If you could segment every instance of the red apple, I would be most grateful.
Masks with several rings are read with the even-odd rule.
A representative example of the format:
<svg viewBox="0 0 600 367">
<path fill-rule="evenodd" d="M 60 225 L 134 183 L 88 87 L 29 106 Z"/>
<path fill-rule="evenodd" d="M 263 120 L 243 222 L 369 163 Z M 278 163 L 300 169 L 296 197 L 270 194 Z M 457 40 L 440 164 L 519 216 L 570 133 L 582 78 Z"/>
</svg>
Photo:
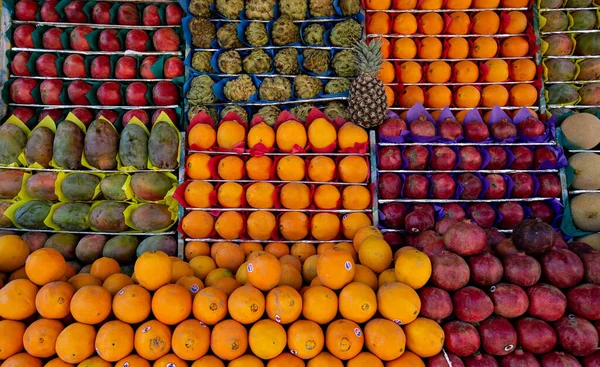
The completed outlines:
<svg viewBox="0 0 600 367">
<path fill-rule="evenodd" d="M 44 1 L 40 11 L 40 16 L 42 21 L 47 22 L 59 22 L 62 18 L 56 9 L 58 2 L 54 0 L 47 0 Z"/>
<path fill-rule="evenodd" d="M 476 142 L 480 142 L 488 138 L 489 138 L 489 132 L 488 127 L 484 122 L 474 121 L 469 123 L 464 126 L 465 134 L 466 138 L 472 141 Z"/>
<path fill-rule="evenodd" d="M 145 83 L 141 82 L 133 82 L 126 88 L 125 97 L 127 105 L 132 106 L 145 106 L 149 103 L 146 97 L 147 90 L 148 92 L 148 87 Z"/>
<path fill-rule="evenodd" d="M 60 98 L 60 94 L 62 93 L 63 85 L 63 81 L 55 79 L 48 79 L 43 81 L 40 85 L 40 96 L 42 104 L 51 105 L 59 105 L 63 104 Z"/>
<path fill-rule="evenodd" d="M 442 205 L 443 210 L 445 214 L 444 213 L 444 218 L 450 218 L 459 221 L 465 220 L 466 214 L 463 208 L 457 203 L 448 203 Z"/>
<path fill-rule="evenodd" d="M 122 101 L 121 89 L 119 84 L 115 82 L 105 82 L 98 88 L 97 93 L 97 98 L 101 105 L 108 106 L 116 106 L 121 105 Z"/>
<path fill-rule="evenodd" d="M 157 26 L 161 25 L 161 19 L 160 19 L 158 7 L 154 5 L 147 5 L 143 10 L 142 17 L 142 21 L 143 25 L 148 26 Z"/>
<path fill-rule="evenodd" d="M 438 173 L 440 174 L 435 174 L 431 177 L 432 193 L 433 197 L 439 199 L 450 199 L 454 196 L 456 188 L 456 184 L 453 178 L 449 174 L 445 173 Z"/>
<path fill-rule="evenodd" d="M 537 196 L 543 197 L 556 198 L 560 196 L 561 192 L 561 186 L 559 178 L 551 174 L 541 174 L 537 176 L 540 186 L 538 191 Z"/>
<path fill-rule="evenodd" d="M 86 126 L 90 124 L 93 119 L 93 116 L 89 109 L 80 107 L 73 109 L 71 112 Z"/>
<path fill-rule="evenodd" d="M 83 56 L 78 54 L 71 54 L 65 58 L 62 69 L 66 77 L 73 78 L 86 78 L 86 69 L 85 60 Z"/>
<path fill-rule="evenodd" d="M 496 219 L 496 213 L 490 204 L 486 203 L 475 203 L 470 205 L 469 205 L 468 209 L 470 213 L 470 216 L 474 223 L 482 228 L 486 229 L 492 227 Z"/>
<path fill-rule="evenodd" d="M 89 98 L 88 100 L 87 95 L 92 89 L 92 85 L 89 84 L 81 80 L 76 80 L 71 83 L 68 87 L 67 92 L 70 100 L 72 104 L 79 105 L 89 105 L 90 103 Z"/>
<path fill-rule="evenodd" d="M 148 120 L 148 115 L 145 110 L 138 109 L 136 110 L 130 110 L 126 112 L 123 116 L 122 120 L 123 126 L 126 126 L 133 117 L 137 117 L 144 125 L 148 125 L 149 119 Z"/>
<path fill-rule="evenodd" d="M 106 2 L 99 2 L 94 5 L 92 12 L 92 18 L 94 23 L 99 24 L 110 24 L 110 12 L 112 5 Z"/>
<path fill-rule="evenodd" d="M 406 198 L 417 199 L 423 199 L 427 198 L 429 190 L 429 181 L 425 176 L 417 174 L 411 174 L 406 176 L 404 186 L 404 195 Z"/>
<path fill-rule="evenodd" d="M 384 146 L 379 149 L 378 154 L 379 168 L 382 170 L 397 170 L 401 168 L 402 163 L 401 152 L 399 147 L 395 146 Z"/>
<path fill-rule="evenodd" d="M 499 229 L 513 229 L 519 223 L 524 219 L 524 211 L 522 207 L 519 203 L 515 202 L 502 202 L 498 207 L 498 212 L 503 216 L 498 225 Z"/>
<path fill-rule="evenodd" d="M 78 51 L 90 51 L 91 47 L 89 43 L 85 37 L 88 34 L 92 32 L 92 29 L 86 26 L 78 26 L 72 30 L 70 34 L 70 44 L 72 49 Z"/>
<path fill-rule="evenodd" d="M 511 175 L 514 184 L 513 188 L 511 192 L 511 198 L 528 198 L 533 196 L 534 192 L 534 183 L 533 179 L 529 174 L 525 173 L 515 173 Z"/>
<path fill-rule="evenodd" d="M 120 51 L 122 47 L 120 39 L 117 37 L 118 33 L 116 30 L 105 29 L 100 33 L 98 41 L 98 46 L 101 51 Z"/>
<path fill-rule="evenodd" d="M 23 21 L 34 21 L 37 19 L 38 5 L 35 1 L 31 0 L 19 0 L 15 5 L 15 19 Z"/>
<path fill-rule="evenodd" d="M 541 121 L 534 117 L 530 116 L 524 121 L 518 124 L 518 128 L 520 133 L 525 136 L 530 138 L 535 137 L 541 136 L 545 131 L 545 125 Z"/>
<path fill-rule="evenodd" d="M 15 116 L 24 123 L 26 124 L 29 120 L 35 116 L 35 112 L 32 108 L 24 107 L 17 107 L 12 110 L 11 115 Z"/>
<path fill-rule="evenodd" d="M 555 214 L 551 207 L 547 203 L 539 201 L 529 203 L 532 213 L 532 217 L 538 218 L 547 223 L 551 225 L 555 218 Z"/>
<path fill-rule="evenodd" d="M 460 195 L 460 199 L 467 200 L 474 200 L 478 199 L 481 194 L 483 187 L 481 180 L 475 175 L 471 173 L 461 173 L 456 178 L 457 182 L 462 186 L 463 190 Z"/>
<path fill-rule="evenodd" d="M 10 65 L 11 71 L 13 75 L 18 76 L 30 76 L 31 74 L 27 66 L 30 56 L 28 52 L 21 51 L 16 54 L 13 58 Z"/>
<path fill-rule="evenodd" d="M 16 47 L 25 48 L 34 48 L 34 44 L 33 39 L 31 34 L 35 30 L 35 26 L 31 25 L 20 25 L 14 30 L 13 35 L 13 40 Z"/>
<path fill-rule="evenodd" d="M 453 170 L 456 165 L 457 160 L 457 156 L 453 149 L 449 147 L 445 146 L 439 146 L 434 148 L 432 152 L 432 156 L 430 164 L 431 169 L 438 170 Z"/>
<path fill-rule="evenodd" d="M 133 57 L 127 56 L 123 56 L 117 60 L 115 68 L 115 78 L 120 79 L 135 79 L 137 75 L 137 61 Z"/>
<path fill-rule="evenodd" d="M 388 203 L 384 204 L 381 210 L 385 218 L 383 222 L 388 228 L 397 229 L 404 228 L 404 224 L 405 218 L 407 214 L 407 210 L 405 205 L 400 203 Z"/>
<path fill-rule="evenodd" d="M 44 32 L 42 37 L 42 41 L 43 47 L 47 50 L 62 50 L 63 48 L 62 42 L 60 37 L 63 32 L 63 30 L 59 28 L 51 28 Z"/>
<path fill-rule="evenodd" d="M 150 68 L 158 59 L 156 56 L 148 56 L 142 60 L 142 62 L 140 66 L 140 74 L 143 79 L 156 79 L 156 77 L 153 73 Z"/>
<path fill-rule="evenodd" d="M 55 122 L 57 122 L 61 120 L 62 116 L 62 110 L 58 109 L 45 109 L 40 112 L 38 119 L 38 122 L 40 122 L 47 116 L 48 116 Z"/>
<path fill-rule="evenodd" d="M 435 125 L 429 121 L 422 117 L 411 123 L 409 127 L 412 134 L 419 136 L 430 137 L 435 136 L 436 132 Z"/>
<path fill-rule="evenodd" d="M 173 28 L 161 28 L 154 32 L 153 37 L 153 44 L 155 51 L 164 52 L 171 52 L 178 51 L 180 46 L 180 39 L 179 37 Z"/>
<path fill-rule="evenodd" d="M 74 23 L 88 23 L 88 17 L 86 13 L 82 10 L 86 2 L 77 0 L 74 0 L 65 6 L 64 10 L 67 22 Z"/>
<path fill-rule="evenodd" d="M 164 112 L 174 124 L 178 125 L 178 118 L 176 113 L 174 109 L 168 109 L 163 108 L 159 109 L 156 109 L 151 118 L 152 124 L 154 124 L 162 113 Z"/>
<path fill-rule="evenodd" d="M 141 52 L 147 51 L 147 47 L 146 45 L 149 40 L 149 36 L 145 31 L 137 29 L 129 31 L 126 36 L 125 45 L 125 50 L 131 50 Z"/>
<path fill-rule="evenodd" d="M 489 174 L 485 177 L 489 182 L 489 187 L 484 197 L 488 199 L 499 199 L 504 197 L 506 193 L 507 187 L 506 182 L 503 176 L 499 174 Z"/>
<path fill-rule="evenodd" d="M 58 73 L 56 65 L 57 55 L 49 53 L 45 53 L 40 56 L 36 61 L 35 66 L 36 64 L 36 70 L 39 76 L 48 77 L 57 77 Z"/>
<path fill-rule="evenodd" d="M 506 166 L 508 158 L 508 155 L 506 151 L 503 147 L 495 146 L 491 147 L 485 148 L 490 156 L 490 161 L 484 169 L 491 170 L 495 170 L 504 169 Z"/>
<path fill-rule="evenodd" d="M 176 56 L 173 56 L 165 60 L 163 69 L 164 77 L 168 79 L 173 79 L 177 77 L 183 76 L 185 71 L 185 67 L 182 59 Z"/>
<path fill-rule="evenodd" d="M 543 147 L 538 147 L 534 152 L 534 167 L 536 168 L 540 167 L 542 163 L 548 161 L 552 164 L 556 164 L 557 162 L 557 157 L 555 153 L 551 150 L 549 148 Z"/>
<path fill-rule="evenodd" d="M 111 62 L 109 57 L 105 55 L 96 56 L 92 61 L 90 68 L 90 74 L 92 78 L 99 79 L 109 79 L 111 76 Z"/>
<path fill-rule="evenodd" d="M 392 173 L 383 173 L 379 178 L 379 194 L 381 199 L 395 199 L 400 197 L 401 190 L 402 186 L 402 180 L 399 175 Z"/>
<path fill-rule="evenodd" d="M 155 105 L 160 106 L 174 105 L 178 104 L 180 100 L 179 95 L 179 89 L 173 82 L 169 81 L 162 81 L 155 84 L 152 90 L 152 97 Z"/>
<path fill-rule="evenodd" d="M 439 124 L 438 128 L 441 136 L 446 139 L 455 140 L 462 135 L 463 131 L 462 125 L 454 119 L 450 118 L 446 118 Z"/>
<path fill-rule="evenodd" d="M 117 13 L 117 23 L 121 25 L 139 25 L 140 21 L 139 12 L 136 4 L 132 3 L 124 3 L 119 6 Z"/>
<path fill-rule="evenodd" d="M 457 169 L 464 170 L 477 170 L 481 168 L 482 162 L 482 157 L 480 152 L 475 147 L 471 146 L 465 146 L 460 148 L 459 153 L 460 159 L 460 163 Z"/>
<path fill-rule="evenodd" d="M 490 125 L 490 129 L 493 136 L 498 140 L 505 140 L 509 138 L 513 137 L 517 135 L 517 129 L 515 125 L 506 119 L 503 119 L 500 121 Z"/>
<path fill-rule="evenodd" d="M 165 13 L 166 21 L 167 25 L 181 25 L 181 23 L 183 16 L 183 10 L 180 6 L 180 5 L 176 3 L 173 3 L 166 6 Z"/>
<path fill-rule="evenodd" d="M 95 119 L 97 119 L 101 117 L 103 117 L 108 120 L 113 124 L 115 124 L 119 117 L 118 113 L 112 110 L 108 110 L 104 109 L 105 110 L 100 110 L 96 115 Z"/>
<path fill-rule="evenodd" d="M 427 213 L 431 216 L 435 218 L 436 211 L 432 204 L 419 203 L 415 203 L 412 208 L 412 211 L 423 211 Z"/>
<path fill-rule="evenodd" d="M 383 136 L 389 136 L 387 137 L 396 136 L 400 136 L 402 131 L 408 130 L 406 123 L 404 120 L 397 118 L 388 118 L 380 125 L 378 129 L 378 133 Z"/>
<path fill-rule="evenodd" d="M 533 164 L 533 160 L 534 156 L 532 151 L 528 148 L 524 146 L 518 146 L 511 148 L 511 150 L 514 156 L 514 160 L 509 168 L 519 170 L 526 170 L 531 169 Z"/>
<path fill-rule="evenodd" d="M 404 158 L 408 161 L 408 165 L 407 169 L 412 170 L 422 170 L 426 169 L 429 158 L 429 153 L 428 149 L 422 146 L 415 145 L 417 146 L 412 146 L 406 147 L 403 153 Z"/>
<path fill-rule="evenodd" d="M 13 81 L 10 87 L 10 97 L 13 102 L 19 104 L 35 104 L 35 100 L 31 92 L 38 84 L 35 79 L 17 79 Z"/>
</svg>

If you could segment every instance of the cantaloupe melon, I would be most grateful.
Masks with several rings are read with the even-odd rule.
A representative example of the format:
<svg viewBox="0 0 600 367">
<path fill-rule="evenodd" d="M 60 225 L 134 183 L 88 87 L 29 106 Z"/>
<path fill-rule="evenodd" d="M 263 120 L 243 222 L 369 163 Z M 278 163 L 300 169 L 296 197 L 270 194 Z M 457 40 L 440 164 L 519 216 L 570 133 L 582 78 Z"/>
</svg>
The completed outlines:
<svg viewBox="0 0 600 367">
<path fill-rule="evenodd" d="M 595 153 L 577 153 L 569 158 L 569 165 L 574 169 L 574 178 L 571 186 L 573 189 L 586 190 L 595 190 L 600 189 L 600 155 Z"/>
<path fill-rule="evenodd" d="M 600 193 L 585 193 L 576 196 L 571 199 L 570 203 L 573 220 L 576 227 L 582 230 L 596 232 L 600 231 Z"/>
<path fill-rule="evenodd" d="M 561 126 L 563 132 L 566 140 L 571 144 L 577 147 L 585 149 L 592 149 L 600 143 L 600 120 L 594 115 L 587 113 L 576 113 L 564 120 Z"/>
</svg>

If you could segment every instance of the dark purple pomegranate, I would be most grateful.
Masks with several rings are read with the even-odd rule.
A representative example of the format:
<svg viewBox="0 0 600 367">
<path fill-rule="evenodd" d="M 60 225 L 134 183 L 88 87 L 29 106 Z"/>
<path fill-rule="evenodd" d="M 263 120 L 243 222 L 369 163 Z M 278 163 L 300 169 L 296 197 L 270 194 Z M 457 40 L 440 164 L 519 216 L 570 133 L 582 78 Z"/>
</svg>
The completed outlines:
<svg viewBox="0 0 600 367">
<path fill-rule="evenodd" d="M 470 271 L 471 282 L 477 286 L 486 287 L 496 284 L 503 278 L 504 269 L 500 260 L 494 256 L 488 253 L 484 253 L 469 258 L 468 263 Z"/>
<path fill-rule="evenodd" d="M 442 352 L 433 357 L 428 360 L 427 367 L 450 367 L 448 366 L 457 367 L 464 367 L 462 360 L 457 356 L 451 353 L 446 353 Z M 451 364 L 448 363 L 448 359 L 449 360 Z"/>
<path fill-rule="evenodd" d="M 564 249 L 557 249 L 550 252 L 543 256 L 542 261 L 543 271 L 545 276 L 550 282 L 550 283 L 559 288 L 568 288 L 576 285 L 584 278 L 584 266 L 580 258 L 572 251 Z"/>
<path fill-rule="evenodd" d="M 465 367 L 499 367 L 498 363 L 495 358 L 488 354 L 482 354 L 478 352 L 473 355 L 464 359 Z"/>
<path fill-rule="evenodd" d="M 496 228 L 489 228 L 485 230 L 487 238 L 488 246 L 492 248 L 498 244 L 498 243 L 506 238 L 502 232 L 501 232 Z"/>
<path fill-rule="evenodd" d="M 515 330 L 511 323 L 507 319 L 493 315 L 481 323 L 478 328 L 481 336 L 483 350 L 491 355 L 500 356 L 509 354 L 513 352 L 517 343 L 517 335 Z"/>
<path fill-rule="evenodd" d="M 528 254 L 543 254 L 550 250 L 554 241 L 555 233 L 553 227 L 537 218 L 535 219 L 527 219 L 520 222 L 514 229 L 512 236 L 513 243 L 517 249 L 524 251 Z"/>
<path fill-rule="evenodd" d="M 564 315 L 567 305 L 567 298 L 559 289 L 551 285 L 543 283 L 541 283 L 526 289 L 529 299 L 529 305 L 528 312 L 530 316 L 538 318 L 548 322 L 556 321 Z"/>
<path fill-rule="evenodd" d="M 543 321 L 535 318 L 526 317 L 518 320 L 515 325 L 520 347 L 527 352 L 535 354 L 543 354 L 552 351 L 556 345 L 557 341 L 557 337 L 555 331 L 550 325 Z"/>
<path fill-rule="evenodd" d="M 540 359 L 541 365 L 543 367 L 581 367 L 581 364 L 572 355 L 561 352 L 552 352 L 542 356 Z"/>
<path fill-rule="evenodd" d="M 410 213 L 406 215 L 405 220 L 405 227 L 408 232 L 416 234 L 424 231 L 433 229 L 434 225 L 434 218 L 426 212 L 417 210 Z"/>
<path fill-rule="evenodd" d="M 514 353 L 501 357 L 500 362 L 500 367 L 538 367 L 541 366 L 533 354 L 525 352 L 521 349 L 517 349 Z"/>
<path fill-rule="evenodd" d="M 443 237 L 431 230 L 427 230 L 415 236 L 412 246 L 428 255 L 430 257 L 445 250 L 445 246 L 443 243 Z"/>
<path fill-rule="evenodd" d="M 458 290 L 453 296 L 454 315 L 463 321 L 470 322 L 481 322 L 494 313 L 494 306 L 490 298 L 480 289 L 475 287 L 470 286 Z"/>
<path fill-rule="evenodd" d="M 468 284 L 470 277 L 470 271 L 468 265 L 462 257 L 447 251 L 443 251 L 431 257 L 432 269 L 432 274 L 431 279 L 432 283 L 438 287 L 448 291 L 455 291 L 462 288 Z"/>
<path fill-rule="evenodd" d="M 421 309 L 419 315 L 433 320 L 440 321 L 450 316 L 453 310 L 453 305 L 449 293 L 442 289 L 433 287 L 425 287 L 419 290 L 419 297 L 421 301 Z"/>
<path fill-rule="evenodd" d="M 487 237 L 485 231 L 475 224 L 465 221 L 461 221 L 450 227 L 446 232 L 443 237 L 447 249 L 462 256 L 469 256 L 478 254 L 484 251 L 487 245 Z"/>
<path fill-rule="evenodd" d="M 567 304 L 570 311 L 588 320 L 600 320 L 600 286 L 593 284 L 583 284 L 572 289 L 567 292 Z"/>
<path fill-rule="evenodd" d="M 529 306 L 529 301 L 526 292 L 521 287 L 511 284 L 501 283 L 490 288 L 490 297 L 494 305 L 494 314 L 507 318 L 516 318 L 526 313 Z"/>
<path fill-rule="evenodd" d="M 512 242 L 513 241 L 509 238 L 508 238 L 501 241 L 495 246 L 493 248 L 495 254 L 500 258 L 504 258 L 518 253 L 518 251 Z"/>
<path fill-rule="evenodd" d="M 524 253 L 520 253 L 506 257 L 503 262 L 505 279 L 512 283 L 524 287 L 533 286 L 539 281 L 542 272 L 541 267 L 538 261 L 532 257 L 527 255 Z"/>
<path fill-rule="evenodd" d="M 461 321 L 453 321 L 445 324 L 443 327 L 445 335 L 445 346 L 446 350 L 460 357 L 466 357 L 476 352 L 480 346 L 480 339 L 478 331 L 472 324 Z"/>
<path fill-rule="evenodd" d="M 570 315 L 561 318 L 553 324 L 554 325 L 558 338 L 558 343 L 563 347 L 565 351 L 576 356 L 585 356 L 593 353 L 598 347 L 599 337 L 596 329 L 589 321 L 574 315 Z"/>
</svg>

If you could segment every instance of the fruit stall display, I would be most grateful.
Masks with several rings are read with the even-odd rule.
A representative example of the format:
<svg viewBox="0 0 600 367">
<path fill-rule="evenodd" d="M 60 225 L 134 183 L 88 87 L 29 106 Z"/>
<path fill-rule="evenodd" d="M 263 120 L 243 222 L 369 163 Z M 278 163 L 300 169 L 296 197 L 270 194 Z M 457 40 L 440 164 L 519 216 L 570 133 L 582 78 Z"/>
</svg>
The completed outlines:
<svg viewBox="0 0 600 367">
<path fill-rule="evenodd" d="M 363 35 L 361 7 L 359 0 L 323 1 L 308 1 L 282 0 L 277 6 L 274 0 L 258 1 L 218 1 L 193 0 L 182 2 L 190 15 L 183 20 L 185 38 L 188 49 L 185 62 L 191 71 L 185 87 L 187 117 L 190 121 L 201 111 L 205 111 L 216 121 L 224 118 L 230 110 L 240 116 L 245 123 L 250 123 L 250 117 L 258 113 L 272 126 L 283 108 L 290 109 L 293 114 L 304 122 L 308 114 L 315 105 L 325 109 L 325 113 L 332 119 L 336 117 L 349 118 L 344 103 L 350 88 L 350 77 L 355 77 L 357 73 L 351 48 Z"/>
<path fill-rule="evenodd" d="M 570 0 L 564 1 L 542 0 L 538 3 L 539 9 L 540 25 L 547 109 L 551 113 L 558 116 L 566 114 L 572 110 L 590 112 L 594 114 L 600 103 L 599 91 L 600 87 L 598 70 L 600 51 L 600 46 L 598 42 L 599 31 L 598 6 L 595 2 L 586 0 Z"/>
<path fill-rule="evenodd" d="M 532 22 L 531 2 L 526 0 L 422 0 L 398 0 L 388 1 L 365 0 L 366 16 L 366 32 L 369 39 L 383 37 L 382 53 L 385 60 L 378 77 L 385 83 L 390 109 L 401 114 L 418 102 L 424 105 L 437 116 L 444 107 L 451 106 L 460 122 L 470 109 L 478 107 L 488 113 L 496 104 L 515 113 L 524 106 L 537 111 L 541 77 L 535 59 L 538 48 Z"/>
</svg>

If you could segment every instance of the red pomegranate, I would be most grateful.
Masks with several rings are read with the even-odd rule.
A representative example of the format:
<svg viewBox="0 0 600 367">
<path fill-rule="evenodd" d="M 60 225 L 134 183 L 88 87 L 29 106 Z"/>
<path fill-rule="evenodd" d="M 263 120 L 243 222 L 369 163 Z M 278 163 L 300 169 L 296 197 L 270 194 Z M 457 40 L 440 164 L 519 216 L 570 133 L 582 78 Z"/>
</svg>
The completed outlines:
<svg viewBox="0 0 600 367">
<path fill-rule="evenodd" d="M 494 306 L 494 314 L 507 318 L 516 318 L 526 313 L 529 306 L 529 301 L 526 292 L 521 287 L 511 284 L 501 283 L 490 288 L 490 296 Z"/>
<path fill-rule="evenodd" d="M 523 207 L 519 203 L 515 202 L 502 202 L 498 207 L 498 211 L 502 217 L 502 218 L 498 224 L 498 227 L 505 229 L 512 229 L 519 223 L 524 219 L 525 213 Z"/>
<path fill-rule="evenodd" d="M 404 195 L 406 198 L 417 199 L 423 199 L 427 198 L 429 191 L 429 181 L 424 175 L 416 174 L 411 174 L 406 176 L 404 184 Z"/>
<path fill-rule="evenodd" d="M 478 328 L 481 336 L 483 350 L 487 353 L 497 356 L 501 356 L 509 354 L 513 352 L 517 344 L 517 334 L 511 323 L 507 319 L 497 316 L 492 316 L 481 323 Z"/>
<path fill-rule="evenodd" d="M 378 133 L 383 136 L 387 136 L 389 137 L 396 136 L 400 136 L 402 131 L 408 130 L 406 123 L 404 120 L 397 118 L 388 118 L 380 125 L 378 129 Z"/>
<path fill-rule="evenodd" d="M 431 230 L 425 230 L 416 236 L 413 242 L 412 246 L 428 255 L 430 257 L 445 250 L 445 246 L 443 242 L 443 237 Z"/>
<path fill-rule="evenodd" d="M 561 352 L 552 352 L 542 356 L 540 360 L 542 367 L 581 367 L 581 365 L 572 355 Z"/>
<path fill-rule="evenodd" d="M 461 124 L 455 120 L 451 118 L 446 118 L 439 124 L 438 128 L 441 136 L 446 139 L 455 140 L 462 135 L 463 131 Z"/>
<path fill-rule="evenodd" d="M 527 352 L 535 354 L 543 354 L 552 351 L 556 345 L 557 341 L 557 337 L 555 331 L 550 325 L 543 321 L 535 318 L 525 317 L 518 320 L 515 324 L 520 347 Z"/>
<path fill-rule="evenodd" d="M 451 353 L 446 353 L 442 352 L 433 357 L 429 359 L 427 367 L 447 367 L 451 365 L 453 367 L 464 367 L 462 360 L 457 356 Z M 447 362 L 450 361 L 450 363 Z"/>
<path fill-rule="evenodd" d="M 496 255 L 502 259 L 509 256 L 514 255 L 518 253 L 518 251 L 514 245 L 511 238 L 508 238 L 501 241 L 493 248 Z"/>
<path fill-rule="evenodd" d="M 444 235 L 446 232 L 450 227 L 458 222 L 457 220 L 452 218 L 445 217 L 435 223 L 434 230 L 441 235 Z M 444 247 L 445 249 L 445 244 Z"/>
<path fill-rule="evenodd" d="M 434 287 L 425 287 L 419 290 L 419 297 L 421 300 L 421 309 L 419 315 L 439 322 L 452 314 L 453 310 L 453 306 L 452 301 L 448 292 L 442 289 Z"/>
<path fill-rule="evenodd" d="M 417 136 L 432 137 L 436 135 L 436 129 L 434 124 L 426 119 L 421 117 L 410 124 L 409 128 L 412 134 Z"/>
<path fill-rule="evenodd" d="M 389 228 L 399 229 L 404 228 L 404 221 L 407 214 L 407 210 L 405 205 L 400 203 L 388 203 L 383 206 L 381 210 L 385 218 L 383 221 L 385 225 Z"/>
<path fill-rule="evenodd" d="M 407 160 L 408 164 L 407 169 L 412 170 L 422 170 L 426 169 L 429 159 L 429 150 L 422 146 L 417 145 L 415 146 L 410 146 L 404 149 L 403 153 L 403 157 Z"/>
<path fill-rule="evenodd" d="M 488 354 L 477 352 L 471 356 L 464 359 L 464 363 L 466 367 L 498 367 L 498 364 L 495 358 Z"/>
<path fill-rule="evenodd" d="M 460 357 L 466 357 L 476 352 L 480 346 L 480 339 L 478 331 L 472 324 L 461 321 L 452 321 L 443 325 L 443 329 L 445 334 L 445 347 L 448 352 L 455 354 Z"/>
<path fill-rule="evenodd" d="M 541 267 L 538 261 L 524 253 L 519 253 L 505 258 L 504 259 L 503 263 L 505 271 L 505 278 L 512 283 L 524 287 L 533 286 L 538 282 L 541 276 Z"/>
<path fill-rule="evenodd" d="M 540 365 L 536 358 L 533 354 L 525 352 L 521 349 L 517 349 L 514 353 L 501 357 L 500 362 L 500 367 L 539 367 Z"/>
<path fill-rule="evenodd" d="M 501 261 L 496 257 L 488 253 L 483 253 L 478 255 L 470 257 L 468 260 L 470 271 L 471 282 L 477 286 L 486 287 L 496 284 L 502 279 L 504 270 Z"/>
<path fill-rule="evenodd" d="M 470 256 L 478 254 L 484 251 L 487 245 L 487 237 L 485 231 L 475 224 L 471 223 L 468 221 L 461 221 L 450 227 L 443 237 L 447 249 L 462 256 Z"/>
<path fill-rule="evenodd" d="M 484 320 L 494 313 L 494 306 L 490 298 L 480 289 L 475 287 L 470 286 L 458 290 L 453 296 L 454 315 L 463 321 L 476 323 Z"/>
<path fill-rule="evenodd" d="M 532 217 L 537 218 L 548 224 L 552 224 L 555 218 L 555 214 L 551 207 L 546 203 L 540 201 L 536 201 L 529 204 L 532 213 Z"/>
<path fill-rule="evenodd" d="M 379 176 L 379 184 L 378 182 L 379 190 L 379 194 L 381 199 L 395 199 L 400 197 L 401 190 L 402 186 L 402 180 L 398 174 L 392 173 L 384 173 Z"/>
<path fill-rule="evenodd" d="M 501 121 L 491 124 L 490 127 L 491 132 L 495 139 L 500 140 L 504 140 L 508 139 L 517 135 L 517 129 L 515 125 L 506 119 L 502 119 Z"/>
<path fill-rule="evenodd" d="M 573 315 L 572 315 L 564 316 L 554 323 L 554 325 L 558 338 L 558 343 L 563 347 L 565 351 L 576 356 L 585 356 L 593 353 L 598 347 L 599 338 L 598 333 L 594 326 L 587 320 Z"/>
<path fill-rule="evenodd" d="M 462 288 L 468 284 L 470 277 L 469 267 L 463 258 L 457 255 L 447 251 L 443 251 L 431 257 L 432 267 L 432 275 L 431 279 L 432 283 L 438 287 L 448 291 L 455 291 Z"/>
<path fill-rule="evenodd" d="M 568 288 L 577 285 L 584 278 L 584 265 L 578 256 L 572 251 L 565 249 L 556 249 L 543 256 L 542 261 L 542 266 L 545 277 L 549 280 L 551 284 L 559 288 Z"/>
<path fill-rule="evenodd" d="M 440 146 L 434 148 L 432 152 L 432 156 L 430 164 L 431 169 L 436 170 L 452 170 L 456 165 L 457 159 L 457 155 L 455 151 L 451 148 L 446 146 Z"/>
<path fill-rule="evenodd" d="M 432 229 L 434 226 L 434 218 L 426 212 L 417 210 L 406 215 L 405 220 L 405 229 L 411 233 L 420 233 L 424 231 Z"/>
<path fill-rule="evenodd" d="M 490 162 L 486 165 L 485 169 L 492 170 L 504 169 L 506 167 L 508 159 L 508 155 L 506 151 L 503 147 L 493 146 L 495 147 L 490 147 L 486 149 L 490 157 Z"/>
<path fill-rule="evenodd" d="M 486 203 L 474 203 L 468 207 L 470 214 L 472 220 L 479 226 L 486 229 L 491 228 L 496 220 L 496 212 L 490 204 Z"/>
<path fill-rule="evenodd" d="M 447 218 L 451 218 L 460 221 L 464 220 L 466 218 L 466 214 L 464 209 L 463 208 L 463 207 L 456 203 L 450 203 L 442 205 L 442 206 L 444 213 L 444 217 Z"/>
<path fill-rule="evenodd" d="M 548 322 L 556 321 L 564 314 L 567 306 L 567 298 L 559 289 L 549 284 L 540 283 L 526 289 L 529 299 L 529 305 L 528 312 L 530 316 L 538 318 Z"/>
</svg>

